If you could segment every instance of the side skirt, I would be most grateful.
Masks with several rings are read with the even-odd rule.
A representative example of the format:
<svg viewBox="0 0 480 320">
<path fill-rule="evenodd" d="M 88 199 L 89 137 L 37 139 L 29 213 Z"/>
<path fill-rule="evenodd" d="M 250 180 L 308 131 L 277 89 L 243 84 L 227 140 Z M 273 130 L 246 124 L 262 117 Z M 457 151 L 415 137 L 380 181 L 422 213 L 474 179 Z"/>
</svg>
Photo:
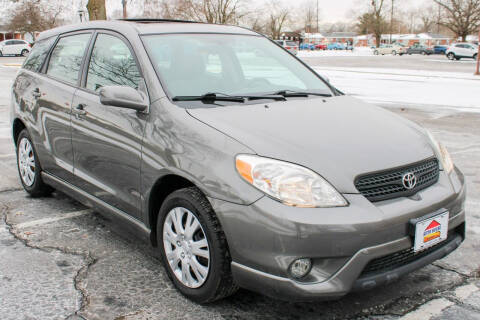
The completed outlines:
<svg viewBox="0 0 480 320">
<path fill-rule="evenodd" d="M 145 224 L 137 219 L 99 199 L 73 185 L 65 181 L 45 172 L 42 172 L 42 178 L 45 183 L 77 200 L 86 206 L 97 210 L 115 218 L 123 225 L 130 229 L 145 242 L 151 243 L 150 238 L 151 230 L 145 226 Z"/>
</svg>

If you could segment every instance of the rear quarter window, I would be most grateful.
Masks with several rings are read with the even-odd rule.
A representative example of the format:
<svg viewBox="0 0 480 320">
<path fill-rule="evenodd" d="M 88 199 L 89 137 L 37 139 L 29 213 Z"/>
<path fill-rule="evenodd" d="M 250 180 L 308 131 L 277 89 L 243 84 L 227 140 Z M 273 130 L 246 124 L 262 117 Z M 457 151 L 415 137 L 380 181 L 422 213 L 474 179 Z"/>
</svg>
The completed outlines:
<svg viewBox="0 0 480 320">
<path fill-rule="evenodd" d="M 47 39 L 37 42 L 30 54 L 24 63 L 23 68 L 31 71 L 38 72 L 43 64 L 48 53 L 55 40 L 55 36 L 51 38 Z"/>
</svg>

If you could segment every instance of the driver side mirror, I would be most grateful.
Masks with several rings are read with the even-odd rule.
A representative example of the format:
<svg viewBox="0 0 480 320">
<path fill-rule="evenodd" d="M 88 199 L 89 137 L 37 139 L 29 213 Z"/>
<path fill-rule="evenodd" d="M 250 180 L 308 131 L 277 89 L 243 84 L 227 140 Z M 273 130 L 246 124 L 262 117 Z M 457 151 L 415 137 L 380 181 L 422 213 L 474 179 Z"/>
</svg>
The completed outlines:
<svg viewBox="0 0 480 320">
<path fill-rule="evenodd" d="M 125 86 L 106 86 L 101 88 L 99 92 L 100 98 L 100 102 L 104 105 L 112 106 L 116 107 L 132 109 L 138 111 L 144 111 L 147 109 L 148 105 L 143 95 L 137 90 L 131 87 Z"/>
</svg>

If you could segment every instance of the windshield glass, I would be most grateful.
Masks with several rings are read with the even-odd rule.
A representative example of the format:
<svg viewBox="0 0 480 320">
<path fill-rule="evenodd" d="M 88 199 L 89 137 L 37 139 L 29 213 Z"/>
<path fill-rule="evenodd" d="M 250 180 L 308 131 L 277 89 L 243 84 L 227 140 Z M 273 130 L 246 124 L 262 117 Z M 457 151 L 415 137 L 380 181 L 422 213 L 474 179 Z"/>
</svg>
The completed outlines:
<svg viewBox="0 0 480 320">
<path fill-rule="evenodd" d="M 282 90 L 305 91 L 318 93 L 333 94 L 328 86 L 312 72 L 285 51 L 263 37 L 257 36 L 214 34 L 169 34 L 167 35 L 144 35 L 143 39 L 150 57 L 163 83 L 171 97 L 186 96 L 199 96 L 208 93 L 220 93 L 230 95 L 252 95 L 276 92 Z"/>
</svg>

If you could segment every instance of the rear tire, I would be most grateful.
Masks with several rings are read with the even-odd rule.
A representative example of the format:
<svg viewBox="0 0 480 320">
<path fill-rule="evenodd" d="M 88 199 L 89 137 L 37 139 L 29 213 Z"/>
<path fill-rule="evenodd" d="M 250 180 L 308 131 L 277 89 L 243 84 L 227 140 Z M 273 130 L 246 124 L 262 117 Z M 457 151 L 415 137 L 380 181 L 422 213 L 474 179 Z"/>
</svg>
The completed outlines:
<svg viewBox="0 0 480 320">
<path fill-rule="evenodd" d="M 238 287 L 234 282 L 231 270 L 231 260 L 225 235 L 219 222 L 209 202 L 200 190 L 195 187 L 191 187 L 178 190 L 169 195 L 162 204 L 156 226 L 157 236 L 157 244 L 160 251 L 163 263 L 169 277 L 180 292 L 188 298 L 198 303 L 209 303 L 229 296 L 236 292 Z M 206 239 L 207 245 L 202 247 L 208 251 L 209 260 L 200 261 L 201 257 L 194 252 L 194 244 L 196 240 L 188 233 L 187 222 L 193 214 L 192 223 L 196 221 L 201 225 L 196 234 L 202 241 Z M 207 274 L 204 279 L 196 276 L 195 270 L 200 262 L 203 266 L 207 265 Z M 196 279 L 184 281 L 183 276 L 184 263 L 190 276 L 194 275 Z M 174 220 L 172 223 L 172 216 L 177 217 L 182 214 L 177 222 L 181 221 L 181 226 L 177 230 Z M 167 250 L 169 253 L 170 261 L 167 257 Z"/>
<path fill-rule="evenodd" d="M 378 50 L 375 50 L 374 53 L 374 55 L 379 55 L 379 54 Z"/>
<path fill-rule="evenodd" d="M 41 175 L 41 169 L 37 154 L 27 129 L 23 129 L 20 133 L 17 140 L 17 148 L 16 152 L 17 156 L 17 166 L 21 182 L 24 189 L 28 193 L 33 197 L 41 197 L 50 195 L 55 190 L 43 182 Z"/>
<path fill-rule="evenodd" d="M 392 55 L 394 56 L 398 54 L 397 53 L 394 49 L 394 51 L 392 51 Z"/>
<path fill-rule="evenodd" d="M 453 61 L 455 58 L 455 54 L 452 52 L 451 52 L 447 54 L 447 57 L 448 59 Z"/>
<path fill-rule="evenodd" d="M 25 49 L 21 51 L 21 56 L 25 57 L 29 52 L 29 51 Z"/>
<path fill-rule="evenodd" d="M 3 57 L 3 54 L 1 50 L 0 53 L 0 57 Z"/>
<path fill-rule="evenodd" d="M 478 60 L 477 59 L 478 54 L 474 54 L 473 57 L 474 60 Z"/>
</svg>

